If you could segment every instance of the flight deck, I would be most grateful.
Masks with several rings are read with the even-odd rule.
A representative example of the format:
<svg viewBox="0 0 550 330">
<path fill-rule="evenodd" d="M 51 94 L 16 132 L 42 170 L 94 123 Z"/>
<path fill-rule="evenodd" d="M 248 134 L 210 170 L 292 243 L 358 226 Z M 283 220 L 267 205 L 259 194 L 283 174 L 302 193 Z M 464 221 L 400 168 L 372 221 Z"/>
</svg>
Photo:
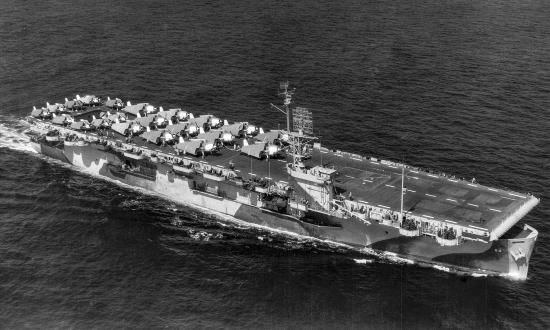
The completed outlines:
<svg viewBox="0 0 550 330">
<path fill-rule="evenodd" d="M 492 188 L 466 181 L 421 171 L 406 166 L 404 180 L 404 211 L 428 218 L 435 218 L 465 225 L 473 225 L 491 231 L 529 199 L 529 195 Z M 321 164 L 321 158 L 324 165 L 338 169 L 335 185 L 342 188 L 356 200 L 362 201 L 393 210 L 400 210 L 400 194 L 402 175 L 402 167 L 398 164 L 392 164 L 344 153 L 330 151 L 326 150 L 315 150 L 313 156 L 308 162 L 312 164 Z"/>
</svg>

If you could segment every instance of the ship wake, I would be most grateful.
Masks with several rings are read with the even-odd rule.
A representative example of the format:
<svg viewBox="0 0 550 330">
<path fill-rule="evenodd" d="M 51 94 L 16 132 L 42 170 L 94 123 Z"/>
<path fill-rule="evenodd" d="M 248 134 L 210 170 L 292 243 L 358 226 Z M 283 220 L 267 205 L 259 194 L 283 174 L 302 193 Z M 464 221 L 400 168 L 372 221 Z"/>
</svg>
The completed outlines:
<svg viewBox="0 0 550 330">
<path fill-rule="evenodd" d="M 29 136 L 24 133 L 28 130 L 28 125 L 23 121 L 18 121 L 4 117 L 0 117 L 0 148 L 6 148 L 19 151 L 31 153 L 37 153 L 30 144 L 30 140 Z"/>
</svg>

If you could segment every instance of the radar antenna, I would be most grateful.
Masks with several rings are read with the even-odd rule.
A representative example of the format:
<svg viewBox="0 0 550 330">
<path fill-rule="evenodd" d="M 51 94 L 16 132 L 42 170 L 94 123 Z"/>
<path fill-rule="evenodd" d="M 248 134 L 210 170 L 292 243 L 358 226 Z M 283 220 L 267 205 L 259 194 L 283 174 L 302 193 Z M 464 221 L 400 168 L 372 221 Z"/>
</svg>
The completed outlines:
<svg viewBox="0 0 550 330">
<path fill-rule="evenodd" d="M 312 113 L 309 109 L 301 107 L 296 107 L 293 111 L 293 130 L 301 135 L 306 134 L 304 135 L 313 136 L 313 128 Z"/>
</svg>

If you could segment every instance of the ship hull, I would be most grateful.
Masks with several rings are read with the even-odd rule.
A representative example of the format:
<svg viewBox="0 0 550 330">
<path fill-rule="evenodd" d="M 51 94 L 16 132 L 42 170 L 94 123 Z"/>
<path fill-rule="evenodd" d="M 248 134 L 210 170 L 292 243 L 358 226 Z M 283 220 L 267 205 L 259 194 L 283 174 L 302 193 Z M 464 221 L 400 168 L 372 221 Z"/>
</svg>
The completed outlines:
<svg viewBox="0 0 550 330">
<path fill-rule="evenodd" d="M 398 228 L 382 224 L 375 221 L 365 221 L 355 218 L 342 218 L 326 215 L 330 219 L 331 225 L 321 225 L 307 222 L 292 216 L 264 209 L 259 205 L 256 194 L 252 192 L 235 191 L 236 198 L 228 198 L 209 192 L 195 189 L 196 181 L 193 175 L 182 175 L 174 172 L 171 165 L 158 163 L 154 175 L 144 175 L 120 169 L 126 159 L 95 144 L 87 145 L 65 145 L 61 142 L 52 143 L 48 142 L 32 143 L 33 148 L 38 152 L 55 159 L 72 164 L 95 176 L 108 178 L 133 187 L 139 187 L 155 193 L 174 202 L 201 207 L 223 214 L 244 222 L 287 233 L 343 244 L 357 250 L 370 250 L 404 258 L 428 265 L 435 265 L 453 270 L 492 275 L 507 275 L 522 279 L 526 279 L 530 257 L 537 237 L 537 231 L 526 225 L 522 228 L 516 227 L 517 234 L 512 237 L 495 240 L 490 242 L 466 241 L 456 246 L 441 246 L 433 238 L 424 236 L 408 237 L 401 235 Z"/>
</svg>

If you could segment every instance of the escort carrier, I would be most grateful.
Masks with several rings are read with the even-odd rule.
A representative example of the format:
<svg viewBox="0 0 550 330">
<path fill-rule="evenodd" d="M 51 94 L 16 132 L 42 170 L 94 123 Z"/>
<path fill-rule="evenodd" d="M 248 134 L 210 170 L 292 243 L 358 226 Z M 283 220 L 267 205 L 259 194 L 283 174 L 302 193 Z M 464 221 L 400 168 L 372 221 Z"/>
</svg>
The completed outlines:
<svg viewBox="0 0 550 330">
<path fill-rule="evenodd" d="M 288 83 L 281 83 L 280 90 L 284 105 L 272 107 L 286 114 L 287 128 L 282 130 L 265 130 L 248 122 L 229 122 L 210 114 L 197 115 L 180 108 L 165 109 L 146 103 L 130 104 L 116 98 L 103 100 L 92 94 L 34 109 L 28 119 L 33 148 L 40 153 L 84 169 L 93 175 L 112 179 L 128 185 L 146 189 L 175 202 L 202 207 L 262 227 L 345 245 L 354 249 L 401 258 L 437 268 L 483 276 L 502 275 L 522 279 L 527 277 L 529 262 L 538 232 L 528 224 L 518 225 L 518 221 L 540 202 L 535 196 L 490 187 L 398 163 L 325 148 L 313 134 L 311 111 L 304 108 L 291 107 L 293 91 L 288 88 Z"/>
</svg>

